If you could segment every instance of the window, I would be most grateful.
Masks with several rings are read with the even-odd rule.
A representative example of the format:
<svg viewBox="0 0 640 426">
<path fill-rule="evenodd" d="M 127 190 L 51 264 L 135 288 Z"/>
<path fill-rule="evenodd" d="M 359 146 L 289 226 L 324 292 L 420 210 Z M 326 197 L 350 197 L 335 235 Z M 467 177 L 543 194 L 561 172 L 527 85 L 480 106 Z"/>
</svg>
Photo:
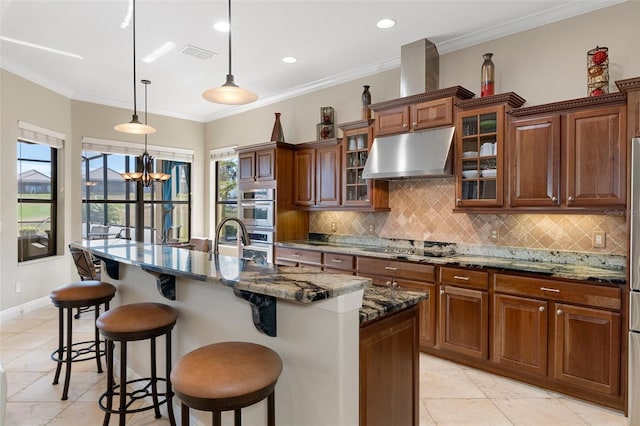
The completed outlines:
<svg viewBox="0 0 640 426">
<path fill-rule="evenodd" d="M 17 184 L 18 256 L 18 262 L 56 255 L 57 167 L 57 148 L 47 145 L 24 140 L 17 140 Z"/>
<path fill-rule="evenodd" d="M 238 196 L 237 189 L 238 157 L 233 147 L 211 152 L 211 161 L 214 184 L 212 186 L 213 191 L 211 198 L 215 204 L 214 224 L 212 222 L 212 233 L 217 229 L 217 225 L 224 219 L 230 217 L 238 217 Z M 237 228 L 235 223 L 221 230 L 219 241 L 223 242 L 228 241 L 235 245 L 237 238 Z"/>
<path fill-rule="evenodd" d="M 188 162 L 165 160 L 154 160 L 155 169 L 171 175 L 170 179 L 163 183 L 154 183 L 148 188 L 133 182 L 127 182 L 121 177 L 121 173 L 135 170 L 136 156 L 85 150 L 82 155 L 83 219 L 83 237 L 90 239 L 123 238 L 136 239 L 136 229 L 142 229 L 141 237 L 144 242 L 159 243 L 185 242 L 189 240 L 191 210 L 190 188 L 191 166 Z"/>
</svg>

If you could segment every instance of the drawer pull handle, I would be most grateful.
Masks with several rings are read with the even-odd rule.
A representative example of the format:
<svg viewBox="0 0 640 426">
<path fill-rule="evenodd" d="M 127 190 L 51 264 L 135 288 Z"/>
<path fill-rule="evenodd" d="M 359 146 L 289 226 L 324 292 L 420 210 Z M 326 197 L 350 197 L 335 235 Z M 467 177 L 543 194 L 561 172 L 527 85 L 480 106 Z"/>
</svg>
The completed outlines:
<svg viewBox="0 0 640 426">
<path fill-rule="evenodd" d="M 290 256 L 297 258 L 301 257 L 300 256 L 300 254 L 293 254 Z"/>
<path fill-rule="evenodd" d="M 470 280 L 470 277 L 466 276 L 462 276 L 454 275 L 454 279 L 467 281 Z"/>
<path fill-rule="evenodd" d="M 560 293 L 560 290 L 558 289 L 543 287 L 541 287 L 540 290 L 543 291 L 549 292 Z"/>
<path fill-rule="evenodd" d="M 397 271 L 398 268 L 396 267 L 385 266 L 385 270 Z"/>
<path fill-rule="evenodd" d="M 343 263 L 343 260 L 339 259 L 331 259 L 331 262 L 336 263 Z"/>
<path fill-rule="evenodd" d="M 539 312 L 543 312 L 545 311 L 545 307 L 541 306 L 539 308 Z"/>
<path fill-rule="evenodd" d="M 560 309 L 559 309 L 556 311 L 557 315 L 562 315 L 563 313 L 564 312 Z"/>
</svg>

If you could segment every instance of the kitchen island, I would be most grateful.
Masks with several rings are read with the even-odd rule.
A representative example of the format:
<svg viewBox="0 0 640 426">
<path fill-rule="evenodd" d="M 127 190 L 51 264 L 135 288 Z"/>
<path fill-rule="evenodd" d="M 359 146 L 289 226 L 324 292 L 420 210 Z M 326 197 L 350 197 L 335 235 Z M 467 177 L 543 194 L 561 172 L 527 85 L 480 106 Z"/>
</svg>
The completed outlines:
<svg viewBox="0 0 640 426">
<path fill-rule="evenodd" d="M 283 358 L 284 369 L 276 387 L 276 417 L 278 425 L 357 425 L 359 421 L 359 400 L 360 378 L 359 370 L 360 328 L 362 324 L 375 323 L 395 311 L 405 312 L 425 297 L 422 293 L 402 292 L 368 288 L 370 279 L 351 275 L 331 274 L 296 268 L 258 266 L 240 259 L 167 246 L 119 240 L 93 240 L 73 243 L 76 247 L 88 250 L 104 262 L 102 280 L 116 285 L 118 289 L 112 305 L 145 302 L 167 303 L 179 310 L 179 319 L 173 332 L 174 360 L 197 347 L 221 341 L 250 341 L 272 348 Z M 142 377 L 148 374 L 148 352 L 144 343 L 134 342 L 130 347 L 128 363 L 132 375 Z M 266 401 L 242 411 L 247 424 L 266 424 Z M 194 412 L 194 416 L 204 425 L 210 422 L 210 414 Z M 229 422 L 233 413 L 224 413 L 222 422 Z M 363 300 L 367 300 L 366 314 L 362 314 Z M 158 354 L 158 362 L 163 363 L 162 355 Z M 417 361 L 417 345 L 414 356 Z"/>
</svg>

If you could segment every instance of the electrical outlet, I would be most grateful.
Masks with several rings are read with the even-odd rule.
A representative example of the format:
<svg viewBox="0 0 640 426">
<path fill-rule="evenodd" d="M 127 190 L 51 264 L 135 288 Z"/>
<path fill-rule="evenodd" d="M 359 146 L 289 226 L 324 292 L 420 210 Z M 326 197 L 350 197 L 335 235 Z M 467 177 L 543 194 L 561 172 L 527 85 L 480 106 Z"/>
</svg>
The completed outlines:
<svg viewBox="0 0 640 426">
<path fill-rule="evenodd" d="M 593 232 L 592 241 L 592 247 L 595 248 L 605 248 L 606 244 L 606 233 L 603 231 L 595 231 Z"/>
<path fill-rule="evenodd" d="M 336 222 L 331 222 L 330 228 L 332 233 L 335 233 L 337 230 L 337 226 Z"/>
<path fill-rule="evenodd" d="M 370 234 L 374 234 L 375 232 L 375 224 L 371 223 L 369 226 L 369 232 Z"/>
<path fill-rule="evenodd" d="M 15 292 L 17 293 L 21 293 L 22 291 L 22 286 L 21 282 L 16 282 L 15 287 Z"/>
<path fill-rule="evenodd" d="M 499 231 L 497 227 L 496 228 L 492 228 L 490 231 L 489 238 L 491 241 L 497 242 L 499 239 Z"/>
</svg>

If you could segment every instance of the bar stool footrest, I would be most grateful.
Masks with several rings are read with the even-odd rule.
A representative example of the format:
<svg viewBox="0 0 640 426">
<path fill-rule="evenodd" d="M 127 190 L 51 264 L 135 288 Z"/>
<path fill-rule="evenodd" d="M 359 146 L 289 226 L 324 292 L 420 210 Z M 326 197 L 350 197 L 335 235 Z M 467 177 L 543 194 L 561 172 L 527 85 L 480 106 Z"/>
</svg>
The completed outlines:
<svg viewBox="0 0 640 426">
<path fill-rule="evenodd" d="M 101 356 L 105 356 L 106 352 L 104 348 L 104 341 L 100 341 L 100 347 L 96 350 L 96 345 L 94 340 L 78 342 L 72 344 L 72 351 L 71 362 L 78 362 L 96 359 L 96 352 Z M 64 346 L 62 352 L 62 357 L 58 357 L 59 350 L 54 350 L 51 354 L 51 359 L 56 362 L 61 362 L 63 363 L 67 361 L 66 356 L 67 350 L 67 346 Z"/>
<path fill-rule="evenodd" d="M 126 382 L 127 387 L 135 383 L 142 382 L 147 382 L 147 384 L 141 388 L 124 393 L 127 400 L 125 407 L 124 414 L 131 414 L 146 411 L 156 407 L 152 400 L 150 404 L 149 404 L 139 408 L 129 409 L 130 406 L 139 400 L 147 398 L 153 398 L 152 388 L 153 382 L 151 378 L 141 378 L 132 380 Z M 104 392 L 99 398 L 98 402 L 100 407 L 102 410 L 111 414 L 117 414 L 124 413 L 118 407 L 114 399 L 113 404 L 117 408 L 108 408 L 104 402 L 108 397 L 108 392 Z M 167 402 L 167 397 L 173 397 L 174 393 L 170 392 L 168 396 L 166 392 L 157 392 L 158 402 L 157 407 L 159 407 Z M 121 387 L 118 383 L 113 386 L 113 397 L 120 398 L 121 393 L 116 391 Z M 166 382 L 166 378 L 157 378 L 156 382 Z"/>
</svg>

